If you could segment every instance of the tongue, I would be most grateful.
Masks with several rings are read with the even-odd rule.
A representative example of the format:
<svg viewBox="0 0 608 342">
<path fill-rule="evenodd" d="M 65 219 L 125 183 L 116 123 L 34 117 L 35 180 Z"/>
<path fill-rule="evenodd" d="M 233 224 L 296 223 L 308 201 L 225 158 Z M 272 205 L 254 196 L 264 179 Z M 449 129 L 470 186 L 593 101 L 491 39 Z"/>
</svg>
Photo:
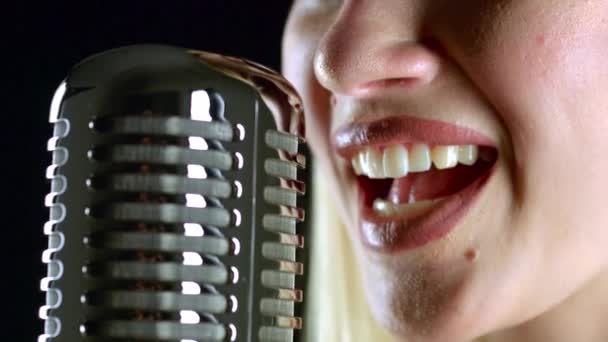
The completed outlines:
<svg viewBox="0 0 608 342">
<path fill-rule="evenodd" d="M 480 176 L 484 168 L 477 167 L 479 163 L 474 166 L 466 166 L 460 164 L 453 168 L 443 170 L 439 170 L 434 168 L 428 171 L 420 173 L 411 173 L 404 177 L 395 179 L 389 191 L 387 198 L 391 201 L 397 203 L 407 203 L 424 200 L 437 198 L 456 193 L 470 184 Z"/>
</svg>

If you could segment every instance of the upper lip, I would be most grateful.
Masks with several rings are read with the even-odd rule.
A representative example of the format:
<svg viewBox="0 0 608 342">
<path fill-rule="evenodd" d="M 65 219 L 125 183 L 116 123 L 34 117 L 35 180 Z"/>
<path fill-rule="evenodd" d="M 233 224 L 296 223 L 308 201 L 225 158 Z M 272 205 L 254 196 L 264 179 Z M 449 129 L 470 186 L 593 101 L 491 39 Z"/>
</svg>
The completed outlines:
<svg viewBox="0 0 608 342">
<path fill-rule="evenodd" d="M 333 143 L 339 155 L 345 158 L 350 158 L 361 149 L 367 147 L 380 147 L 395 144 L 404 144 L 423 143 L 431 145 L 474 145 L 495 147 L 494 142 L 487 136 L 475 130 L 462 127 L 442 121 L 399 115 L 369 121 L 351 122 L 340 127 L 333 133 Z"/>
</svg>

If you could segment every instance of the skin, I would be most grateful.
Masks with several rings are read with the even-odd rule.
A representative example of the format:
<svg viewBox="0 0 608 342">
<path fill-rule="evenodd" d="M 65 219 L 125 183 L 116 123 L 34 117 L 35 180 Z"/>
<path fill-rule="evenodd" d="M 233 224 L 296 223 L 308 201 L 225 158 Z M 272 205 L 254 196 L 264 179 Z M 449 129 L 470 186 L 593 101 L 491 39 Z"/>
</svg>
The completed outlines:
<svg viewBox="0 0 608 342">
<path fill-rule="evenodd" d="M 295 0 L 284 36 L 284 73 L 304 98 L 309 142 L 322 169 L 330 178 L 341 215 L 350 235 L 364 278 L 368 301 L 376 319 L 402 341 L 608 341 L 608 289 L 608 157 L 608 66 L 608 1 L 598 0 L 381 0 Z M 492 139 L 498 151 L 497 169 L 474 206 L 446 238 L 413 250 L 387 256 L 364 247 L 359 235 L 360 216 L 355 181 L 349 161 L 339 158 L 333 147 L 332 132 L 350 121 L 405 114 L 417 117 L 440 120 L 479 131 Z"/>
</svg>

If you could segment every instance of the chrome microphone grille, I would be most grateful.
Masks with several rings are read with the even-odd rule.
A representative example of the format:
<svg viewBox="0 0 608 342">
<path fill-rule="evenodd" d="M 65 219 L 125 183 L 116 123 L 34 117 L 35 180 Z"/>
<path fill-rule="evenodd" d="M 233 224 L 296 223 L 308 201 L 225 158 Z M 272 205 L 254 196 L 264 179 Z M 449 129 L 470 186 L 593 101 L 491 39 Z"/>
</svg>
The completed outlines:
<svg viewBox="0 0 608 342">
<path fill-rule="evenodd" d="M 43 229 L 49 238 L 49 249 L 42 254 L 49 273 L 41 283 L 48 296 L 40 315 L 45 321 L 45 332 L 38 340 L 57 342 L 94 341 L 296 341 L 302 325 L 304 270 L 308 247 L 304 243 L 308 152 L 303 137 L 303 116 L 296 92 L 280 76 L 260 66 L 240 59 L 164 46 L 130 46 L 95 55 L 75 67 L 55 95 L 50 114 L 55 133 L 48 143 L 54 159 L 46 174 L 51 181 L 51 192 L 46 199 L 51 217 Z"/>
</svg>

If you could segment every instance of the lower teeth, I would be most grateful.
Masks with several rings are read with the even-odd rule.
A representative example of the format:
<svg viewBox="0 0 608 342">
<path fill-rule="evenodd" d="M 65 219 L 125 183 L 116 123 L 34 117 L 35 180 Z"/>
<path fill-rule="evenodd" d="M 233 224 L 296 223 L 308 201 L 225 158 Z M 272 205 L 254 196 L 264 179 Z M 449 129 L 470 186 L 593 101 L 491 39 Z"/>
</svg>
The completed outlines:
<svg viewBox="0 0 608 342">
<path fill-rule="evenodd" d="M 381 199 L 375 199 L 373 203 L 373 210 L 378 214 L 384 216 L 389 216 L 399 214 L 406 214 L 414 216 L 427 210 L 439 201 L 440 199 L 425 200 L 407 204 L 398 204 L 388 201 Z"/>
</svg>

